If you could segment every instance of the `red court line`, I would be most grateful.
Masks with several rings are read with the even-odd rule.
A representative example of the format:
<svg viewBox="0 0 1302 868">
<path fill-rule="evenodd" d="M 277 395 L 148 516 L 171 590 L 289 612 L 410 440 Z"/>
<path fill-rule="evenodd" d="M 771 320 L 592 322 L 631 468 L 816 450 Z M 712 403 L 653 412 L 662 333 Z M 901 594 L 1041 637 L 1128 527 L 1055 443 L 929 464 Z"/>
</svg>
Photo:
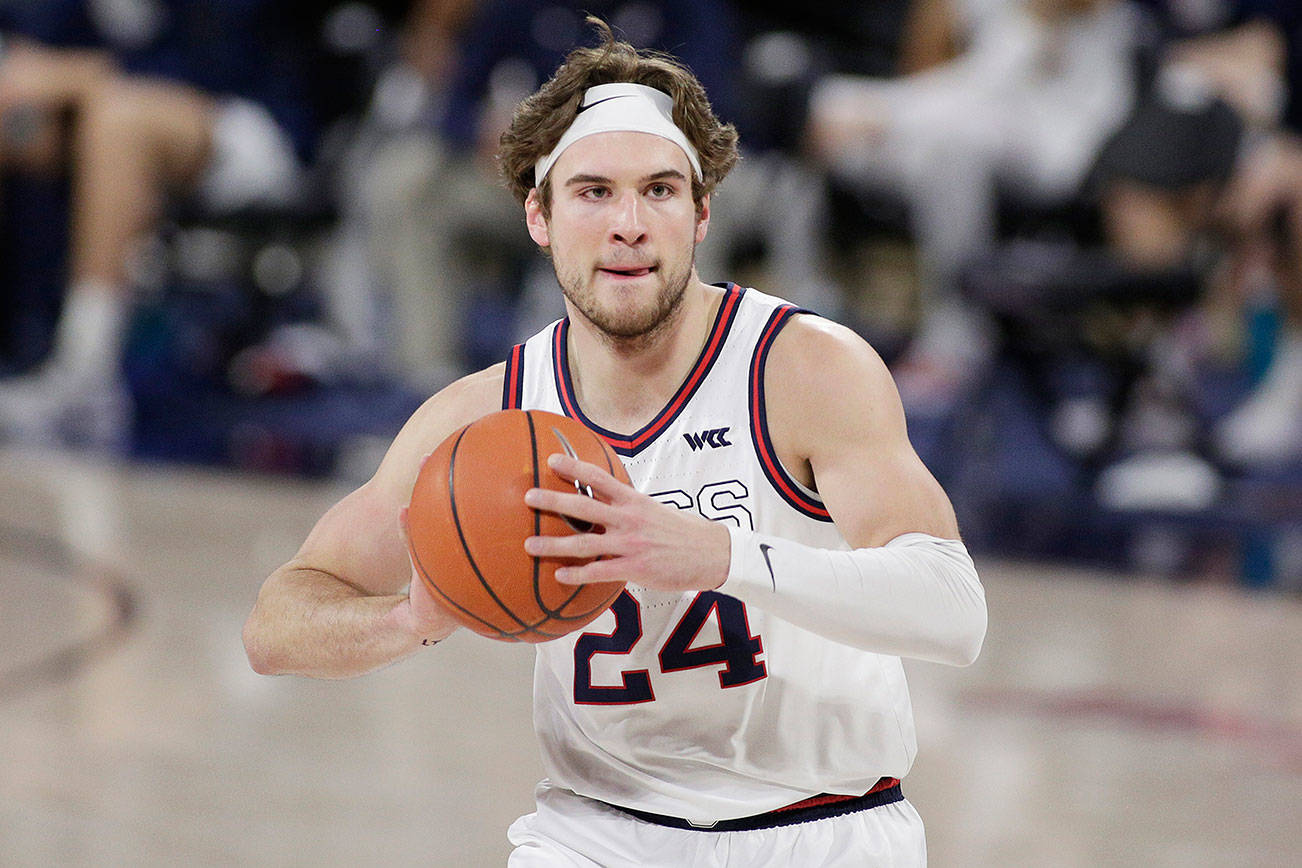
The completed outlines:
<svg viewBox="0 0 1302 868">
<path fill-rule="evenodd" d="M 1210 740 L 1245 743 L 1266 753 L 1273 764 L 1291 773 L 1302 774 L 1302 726 L 1266 719 L 1250 714 L 1205 707 L 1191 702 L 1166 702 L 1103 688 L 1069 691 L 1040 690 L 1031 688 L 966 690 L 962 695 L 963 702 L 980 708 L 1071 719 L 1112 721 L 1133 729 L 1162 732 L 1173 732 Z"/>
</svg>

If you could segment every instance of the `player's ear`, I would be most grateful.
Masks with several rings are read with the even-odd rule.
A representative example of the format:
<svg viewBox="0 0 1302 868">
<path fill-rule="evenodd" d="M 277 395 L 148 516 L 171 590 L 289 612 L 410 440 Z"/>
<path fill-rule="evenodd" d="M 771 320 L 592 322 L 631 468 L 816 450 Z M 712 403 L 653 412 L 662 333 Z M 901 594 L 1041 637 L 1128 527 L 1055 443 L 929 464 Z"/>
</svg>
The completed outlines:
<svg viewBox="0 0 1302 868">
<path fill-rule="evenodd" d="M 710 195 L 706 194 L 702 197 L 697 214 L 697 222 L 695 232 L 695 242 L 699 245 L 706 237 L 710 215 Z"/>
<path fill-rule="evenodd" d="M 525 201 L 524 206 L 526 213 L 526 222 L 530 236 L 540 247 L 547 248 L 550 244 L 550 237 L 538 188 L 531 189 Z"/>
</svg>

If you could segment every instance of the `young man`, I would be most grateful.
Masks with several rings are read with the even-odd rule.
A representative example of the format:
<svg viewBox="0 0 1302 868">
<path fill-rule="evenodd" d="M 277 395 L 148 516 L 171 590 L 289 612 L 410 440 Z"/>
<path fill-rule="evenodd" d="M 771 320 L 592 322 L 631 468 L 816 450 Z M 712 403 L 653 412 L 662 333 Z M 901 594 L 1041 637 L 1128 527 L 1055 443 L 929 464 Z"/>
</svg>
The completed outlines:
<svg viewBox="0 0 1302 868">
<path fill-rule="evenodd" d="M 603 555 L 603 560 L 557 572 L 563 582 L 628 579 L 628 590 L 587 630 L 537 646 L 534 719 L 548 776 L 537 791 L 538 810 L 512 825 L 513 865 L 920 865 L 926 861 L 921 820 L 898 789 L 916 750 L 901 655 L 965 666 L 977 656 L 986 626 L 984 596 L 945 495 L 911 449 L 892 380 L 878 357 L 854 333 L 752 290 L 703 284 L 694 272 L 693 252 L 710 224 L 710 192 L 736 160 L 736 133 L 719 123 L 692 74 L 664 57 L 641 54 L 603 29 L 604 45 L 572 52 L 554 78 L 522 104 L 502 141 L 501 162 L 535 241 L 551 255 L 569 316 L 514 350 L 508 363 L 462 379 L 430 399 L 403 428 L 374 477 L 326 513 L 295 558 L 267 579 L 244 632 L 250 659 L 257 672 L 339 677 L 370 671 L 451 634 L 455 625 L 413 577 L 400 526 L 422 457 L 459 426 L 504 406 L 546 409 L 575 416 L 608 440 L 621 455 L 635 486 L 625 486 L 595 466 L 554 454 L 551 469 L 592 488 L 597 497 L 529 491 L 527 505 L 600 523 L 605 533 L 529 539 L 525 549 L 539 557 Z"/>
</svg>

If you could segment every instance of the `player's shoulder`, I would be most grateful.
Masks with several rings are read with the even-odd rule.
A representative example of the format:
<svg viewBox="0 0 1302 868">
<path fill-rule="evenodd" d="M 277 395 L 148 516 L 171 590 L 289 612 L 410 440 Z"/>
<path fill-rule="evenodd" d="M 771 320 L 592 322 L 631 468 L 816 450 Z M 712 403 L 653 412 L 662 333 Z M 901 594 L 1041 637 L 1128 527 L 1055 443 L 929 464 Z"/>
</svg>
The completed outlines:
<svg viewBox="0 0 1302 868">
<path fill-rule="evenodd" d="M 770 434 L 780 451 L 807 458 L 835 443 L 861 442 L 864 436 L 891 438 L 904 435 L 904 416 L 899 394 L 886 364 L 870 344 L 850 328 L 816 315 L 803 314 L 793 317 L 776 338 L 764 371 L 766 412 Z"/>
<path fill-rule="evenodd" d="M 378 482 L 391 481 L 402 487 L 407 486 L 419 467 L 421 460 L 449 435 L 466 425 L 501 408 L 505 362 L 465 376 L 451 383 L 429 398 L 414 412 L 393 441 L 376 475 Z"/>
<path fill-rule="evenodd" d="M 851 328 L 816 314 L 801 312 L 791 317 L 774 339 L 770 357 L 766 367 L 766 377 L 777 375 L 795 385 L 844 380 L 864 385 L 884 386 L 891 381 L 886 365 L 871 345 Z"/>
<path fill-rule="evenodd" d="M 501 408 L 506 362 L 499 363 L 462 377 L 451 383 L 427 402 L 433 401 L 448 412 L 464 417 L 464 424 Z"/>
<path fill-rule="evenodd" d="M 435 437 L 435 445 L 453 431 L 501 408 L 505 363 L 500 363 L 457 379 L 426 400 L 410 419 L 407 426 L 424 441 Z"/>
</svg>

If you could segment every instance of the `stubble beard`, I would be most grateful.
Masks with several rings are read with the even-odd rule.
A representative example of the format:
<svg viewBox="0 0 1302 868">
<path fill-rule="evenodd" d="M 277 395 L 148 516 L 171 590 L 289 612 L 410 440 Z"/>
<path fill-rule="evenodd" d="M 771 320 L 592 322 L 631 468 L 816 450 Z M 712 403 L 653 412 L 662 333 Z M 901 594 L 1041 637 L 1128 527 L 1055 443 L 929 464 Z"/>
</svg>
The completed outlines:
<svg viewBox="0 0 1302 868">
<path fill-rule="evenodd" d="M 610 344 L 626 347 L 643 346 L 650 342 L 675 319 L 693 272 L 695 252 L 695 246 L 685 268 L 677 271 L 665 271 L 663 262 L 655 274 L 662 277 L 659 288 L 651 304 L 643 308 L 631 310 L 600 306 L 592 287 L 593 278 L 587 281 L 575 270 L 562 270 L 554 257 L 553 267 L 564 296 L 579 313 L 595 327 Z"/>
</svg>

